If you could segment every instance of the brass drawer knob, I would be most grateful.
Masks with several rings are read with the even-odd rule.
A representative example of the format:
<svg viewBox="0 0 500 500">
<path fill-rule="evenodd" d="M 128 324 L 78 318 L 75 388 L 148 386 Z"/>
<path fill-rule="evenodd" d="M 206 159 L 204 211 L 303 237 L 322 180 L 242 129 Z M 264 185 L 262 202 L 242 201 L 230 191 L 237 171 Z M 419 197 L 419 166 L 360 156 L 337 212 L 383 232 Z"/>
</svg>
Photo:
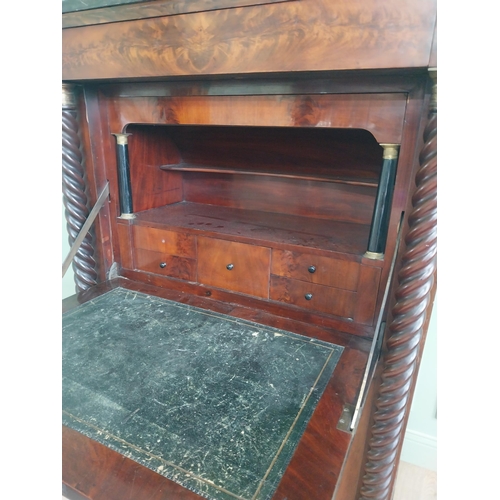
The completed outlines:
<svg viewBox="0 0 500 500">
<path fill-rule="evenodd" d="M 314 273 L 316 271 L 316 267 L 314 265 L 310 265 L 308 269 L 309 273 Z"/>
<path fill-rule="evenodd" d="M 234 265 L 232 264 L 228 264 L 226 267 L 227 270 L 232 270 L 234 267 Z"/>
<path fill-rule="evenodd" d="M 309 301 L 310 300 L 311 300 L 313 296 L 312 293 L 309 293 L 305 294 L 305 299 Z"/>
<path fill-rule="evenodd" d="M 164 269 L 167 265 L 167 263 L 165 262 L 161 262 L 159 265 L 160 268 Z"/>
</svg>

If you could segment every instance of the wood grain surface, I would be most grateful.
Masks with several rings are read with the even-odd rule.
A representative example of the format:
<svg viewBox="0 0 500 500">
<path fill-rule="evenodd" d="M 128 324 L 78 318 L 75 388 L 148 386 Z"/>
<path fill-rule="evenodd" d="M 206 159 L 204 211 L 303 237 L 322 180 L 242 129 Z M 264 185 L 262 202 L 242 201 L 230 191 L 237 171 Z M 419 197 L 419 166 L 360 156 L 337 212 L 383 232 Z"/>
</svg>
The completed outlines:
<svg viewBox="0 0 500 500">
<path fill-rule="evenodd" d="M 369 229 L 369 225 L 347 223 L 338 221 L 278 213 L 255 211 L 253 210 L 185 202 L 138 213 L 133 225 L 144 225 L 161 229 L 167 229 L 195 235 L 200 234 L 206 236 L 264 246 L 325 255 L 343 260 L 360 262 L 366 247 Z"/>
<path fill-rule="evenodd" d="M 196 241 L 193 236 L 184 233 L 139 226 L 133 226 L 132 231 L 134 248 L 137 248 L 190 258 L 196 258 Z"/>
<path fill-rule="evenodd" d="M 274 249 L 272 255 L 271 273 L 276 275 L 308 282 L 330 286 L 353 291 L 357 290 L 360 265 L 354 262 L 343 261 L 321 256 Z M 310 270 L 311 266 L 315 269 Z"/>
<path fill-rule="evenodd" d="M 140 4 L 133 4 L 117 5 L 112 8 L 97 8 L 74 12 L 68 12 L 63 14 L 62 21 L 63 28 L 82 26 L 130 20 L 199 12 L 252 5 L 258 5 L 289 1 L 293 0 L 153 0 L 148 2 L 143 0 Z"/>
<path fill-rule="evenodd" d="M 207 96 L 151 97 L 137 97 L 133 99 L 113 98 L 109 100 L 109 112 L 110 126 L 114 132 L 124 131 L 129 123 L 183 125 L 209 125 L 267 127 L 310 127 L 356 129 L 364 129 L 369 131 L 379 143 L 400 143 L 406 105 L 406 98 L 404 94 L 330 94 L 326 95 Z"/>
<path fill-rule="evenodd" d="M 198 279 L 200 283 L 220 288 L 263 298 L 269 298 L 269 272 L 271 251 L 269 248 L 253 245 L 244 244 L 232 241 L 202 237 L 198 237 Z"/>
<path fill-rule="evenodd" d="M 63 57 L 62 62 L 62 80 L 161 77 L 179 75 L 243 74 L 268 72 L 315 71 L 380 68 L 405 68 L 424 67 L 428 64 L 436 15 L 435 0 L 388 0 L 382 3 L 375 0 L 354 1 L 350 0 L 302 0 L 298 1 L 152 18 L 75 28 L 64 29 L 62 36 Z"/>
<path fill-rule="evenodd" d="M 132 126 L 126 131 L 131 134 L 128 140 L 130 171 L 132 186 L 133 209 L 137 212 L 182 200 L 182 179 L 180 173 L 170 172 L 160 172 L 158 166 L 164 163 L 180 162 L 180 155 L 177 149 L 170 139 L 160 129 L 152 127 L 145 128 Z"/>
</svg>

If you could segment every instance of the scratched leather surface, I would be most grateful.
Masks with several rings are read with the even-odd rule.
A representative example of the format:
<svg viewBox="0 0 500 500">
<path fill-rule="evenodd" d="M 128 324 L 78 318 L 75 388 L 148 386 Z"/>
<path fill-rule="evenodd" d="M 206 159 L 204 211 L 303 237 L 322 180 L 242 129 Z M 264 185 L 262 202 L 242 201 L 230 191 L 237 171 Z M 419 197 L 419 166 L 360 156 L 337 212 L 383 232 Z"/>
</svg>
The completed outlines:
<svg viewBox="0 0 500 500">
<path fill-rule="evenodd" d="M 268 499 L 275 490 L 287 465 L 342 352 L 342 347 L 287 332 L 124 289 L 115 289 L 63 315 L 63 423 L 196 492 L 210 499 L 251 498 Z"/>
</svg>

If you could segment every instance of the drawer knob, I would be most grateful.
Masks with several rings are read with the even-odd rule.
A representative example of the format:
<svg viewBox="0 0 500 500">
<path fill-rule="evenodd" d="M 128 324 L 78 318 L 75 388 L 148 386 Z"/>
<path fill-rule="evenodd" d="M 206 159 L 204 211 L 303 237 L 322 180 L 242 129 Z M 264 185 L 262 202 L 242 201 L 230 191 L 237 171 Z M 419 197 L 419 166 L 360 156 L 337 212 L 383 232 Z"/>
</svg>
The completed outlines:
<svg viewBox="0 0 500 500">
<path fill-rule="evenodd" d="M 234 267 L 234 265 L 232 264 L 228 264 L 226 267 L 227 270 L 232 270 Z"/>
<path fill-rule="evenodd" d="M 315 272 L 316 271 L 316 267 L 314 265 L 310 265 L 308 269 L 309 273 L 311 273 L 311 274 Z"/>
<path fill-rule="evenodd" d="M 159 267 L 163 269 L 164 268 L 168 265 L 167 264 L 166 262 L 161 262 L 159 265 Z"/>
<path fill-rule="evenodd" d="M 305 295 L 305 299 L 307 300 L 311 300 L 313 296 L 312 293 L 308 293 L 306 294 Z"/>
</svg>

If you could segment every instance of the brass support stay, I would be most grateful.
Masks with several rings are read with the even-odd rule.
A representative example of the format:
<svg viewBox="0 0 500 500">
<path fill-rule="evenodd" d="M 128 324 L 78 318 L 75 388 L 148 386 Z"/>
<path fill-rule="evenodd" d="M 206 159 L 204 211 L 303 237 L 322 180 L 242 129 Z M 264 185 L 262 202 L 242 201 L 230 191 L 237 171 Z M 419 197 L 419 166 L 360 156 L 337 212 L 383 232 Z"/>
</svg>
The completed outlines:
<svg viewBox="0 0 500 500">
<path fill-rule="evenodd" d="M 97 201 L 81 229 L 78 234 L 68 254 L 63 263 L 62 268 L 62 278 L 65 274 L 84 239 L 94 221 L 103 205 L 105 200 L 109 195 L 109 183 L 107 182 Z"/>
</svg>

